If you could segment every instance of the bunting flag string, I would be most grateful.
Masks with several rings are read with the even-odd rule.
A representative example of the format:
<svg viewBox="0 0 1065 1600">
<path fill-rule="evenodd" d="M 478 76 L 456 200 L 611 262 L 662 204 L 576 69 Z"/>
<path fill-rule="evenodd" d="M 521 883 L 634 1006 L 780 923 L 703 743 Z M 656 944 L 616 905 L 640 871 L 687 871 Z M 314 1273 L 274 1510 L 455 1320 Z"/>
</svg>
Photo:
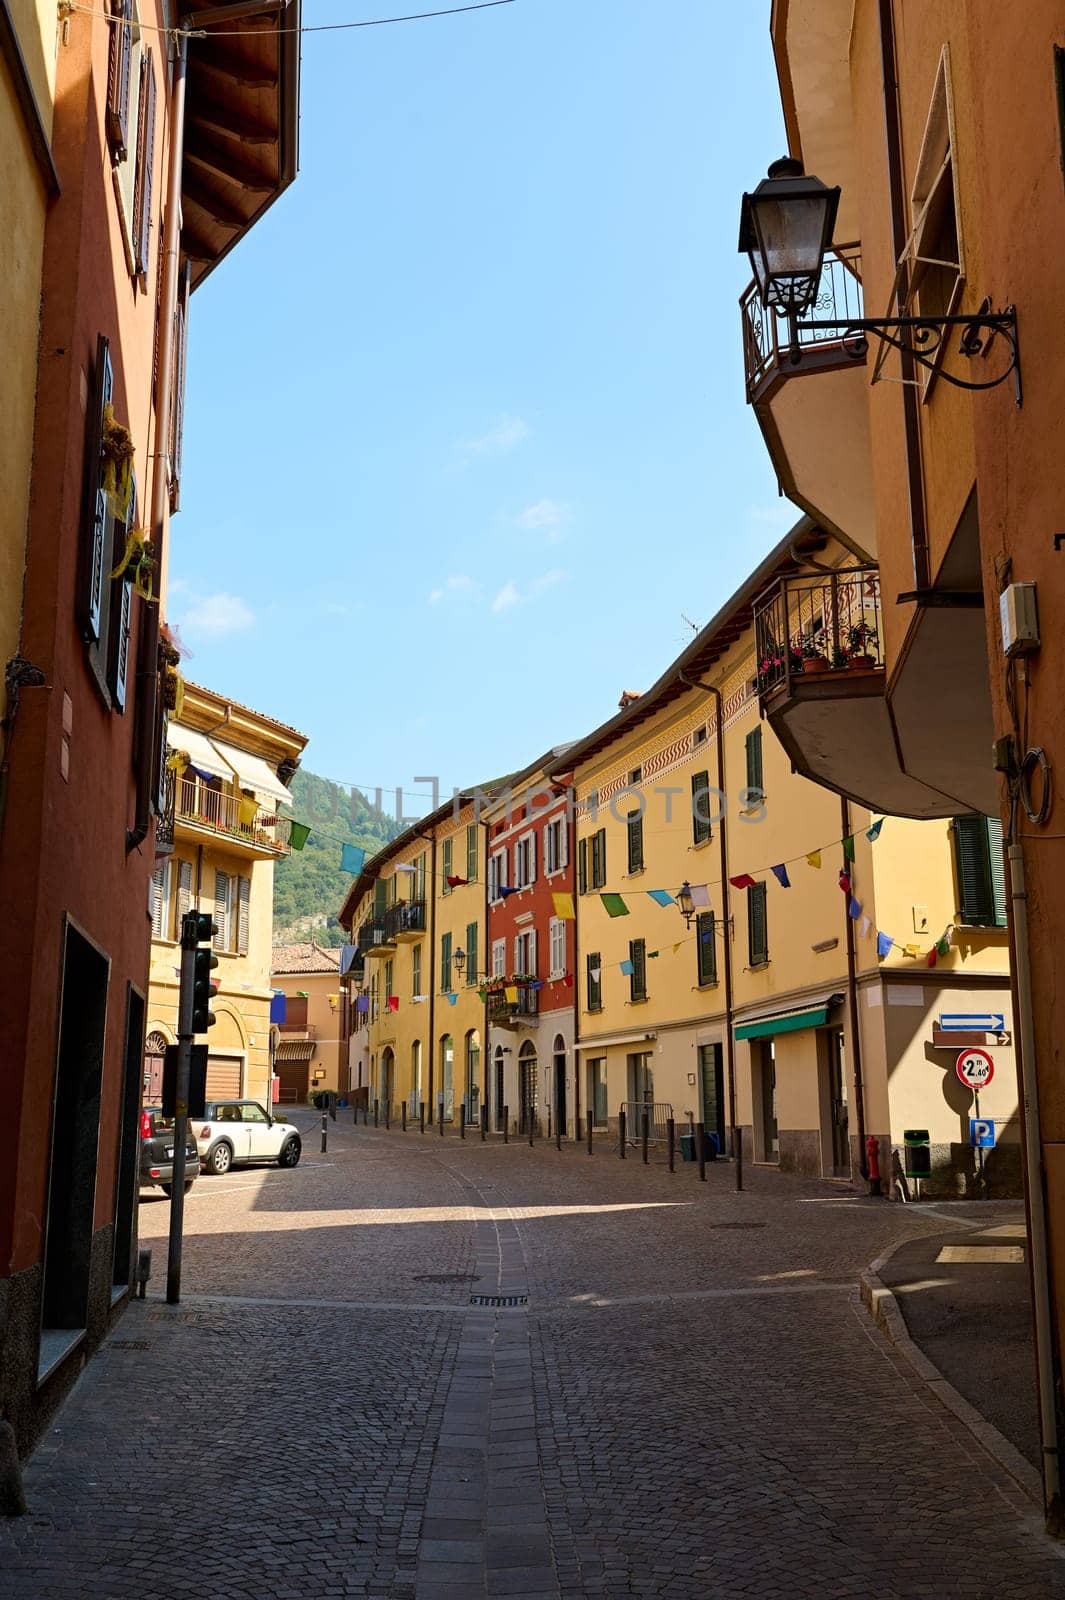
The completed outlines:
<svg viewBox="0 0 1065 1600">
<path fill-rule="evenodd" d="M 664 907 L 675 903 L 674 896 L 667 891 L 660 889 L 656 889 L 646 891 L 649 897 L 658 905 Z"/>
<path fill-rule="evenodd" d="M 365 863 L 366 855 L 365 849 L 346 842 L 342 847 L 341 862 L 341 869 L 357 876 L 362 870 Z"/>
<path fill-rule="evenodd" d="M 553 905 L 556 917 L 562 920 L 574 920 L 576 916 L 573 895 L 568 892 L 555 892 L 552 896 Z"/>
<path fill-rule="evenodd" d="M 612 893 L 604 893 L 600 897 L 603 906 L 609 916 L 613 918 L 628 915 L 629 913 L 627 904 L 620 894 Z"/>
<path fill-rule="evenodd" d="M 792 887 L 785 864 L 777 864 L 770 869 L 783 889 L 789 889 Z"/>
</svg>

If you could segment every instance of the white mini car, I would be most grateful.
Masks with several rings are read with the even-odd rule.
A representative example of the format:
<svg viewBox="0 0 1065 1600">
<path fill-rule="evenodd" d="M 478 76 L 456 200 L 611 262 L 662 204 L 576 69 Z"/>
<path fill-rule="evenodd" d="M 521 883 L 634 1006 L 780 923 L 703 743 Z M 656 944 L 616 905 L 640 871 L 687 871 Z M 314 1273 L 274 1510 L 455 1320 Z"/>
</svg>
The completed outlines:
<svg viewBox="0 0 1065 1600">
<path fill-rule="evenodd" d="M 260 1162 L 275 1162 L 282 1167 L 295 1167 L 300 1160 L 302 1145 L 299 1133 L 285 1118 L 271 1115 L 257 1102 L 250 1100 L 207 1102 L 204 1118 L 189 1118 L 189 1126 L 195 1135 L 200 1161 L 205 1173 L 223 1176 L 232 1166 Z"/>
</svg>

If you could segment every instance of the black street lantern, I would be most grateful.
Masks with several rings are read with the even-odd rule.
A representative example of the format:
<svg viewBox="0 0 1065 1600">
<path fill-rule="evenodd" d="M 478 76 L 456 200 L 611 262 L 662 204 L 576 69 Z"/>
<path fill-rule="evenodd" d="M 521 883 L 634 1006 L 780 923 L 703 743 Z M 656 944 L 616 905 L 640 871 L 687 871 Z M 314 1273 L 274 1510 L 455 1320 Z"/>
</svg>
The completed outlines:
<svg viewBox="0 0 1065 1600">
<path fill-rule="evenodd" d="M 773 162 L 753 194 L 744 193 L 741 211 L 739 249 L 749 256 L 762 303 L 782 316 L 799 317 L 812 306 L 817 296 L 824 255 L 831 246 L 841 189 L 830 188 L 814 176 L 806 176 L 801 161 L 788 157 Z"/>
<path fill-rule="evenodd" d="M 460 978 L 463 976 L 467 958 L 466 954 L 460 946 L 453 951 L 452 958 L 452 963 Z"/>
<path fill-rule="evenodd" d="M 690 883 L 685 880 L 675 897 L 678 908 L 685 920 L 686 927 L 689 927 L 695 910 Z"/>
</svg>

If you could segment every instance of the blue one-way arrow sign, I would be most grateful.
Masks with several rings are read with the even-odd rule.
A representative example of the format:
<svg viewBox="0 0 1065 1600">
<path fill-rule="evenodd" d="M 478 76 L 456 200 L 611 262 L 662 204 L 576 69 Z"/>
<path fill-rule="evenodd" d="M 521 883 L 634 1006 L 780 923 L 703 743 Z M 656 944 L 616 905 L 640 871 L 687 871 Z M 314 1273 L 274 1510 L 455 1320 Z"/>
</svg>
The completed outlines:
<svg viewBox="0 0 1065 1600">
<path fill-rule="evenodd" d="M 1003 1013 L 985 1013 L 981 1014 L 942 1014 L 939 1019 L 939 1028 L 944 1031 L 964 1031 L 1001 1033 L 1005 1031 L 1005 1018 Z"/>
</svg>

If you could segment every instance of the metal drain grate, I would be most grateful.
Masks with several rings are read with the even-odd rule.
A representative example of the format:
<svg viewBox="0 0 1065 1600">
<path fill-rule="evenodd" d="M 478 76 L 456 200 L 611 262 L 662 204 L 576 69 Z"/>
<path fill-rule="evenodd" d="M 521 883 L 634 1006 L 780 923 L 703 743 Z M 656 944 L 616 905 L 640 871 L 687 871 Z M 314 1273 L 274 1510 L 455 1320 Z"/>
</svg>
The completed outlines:
<svg viewBox="0 0 1065 1600">
<path fill-rule="evenodd" d="M 112 1350 L 129 1351 L 141 1351 L 149 1349 L 149 1341 L 134 1339 L 116 1339 L 109 1341 L 107 1348 Z"/>
<path fill-rule="evenodd" d="M 523 1306 L 528 1303 L 528 1295 L 491 1295 L 475 1294 L 470 1296 L 470 1305 L 495 1308 Z"/>
</svg>

